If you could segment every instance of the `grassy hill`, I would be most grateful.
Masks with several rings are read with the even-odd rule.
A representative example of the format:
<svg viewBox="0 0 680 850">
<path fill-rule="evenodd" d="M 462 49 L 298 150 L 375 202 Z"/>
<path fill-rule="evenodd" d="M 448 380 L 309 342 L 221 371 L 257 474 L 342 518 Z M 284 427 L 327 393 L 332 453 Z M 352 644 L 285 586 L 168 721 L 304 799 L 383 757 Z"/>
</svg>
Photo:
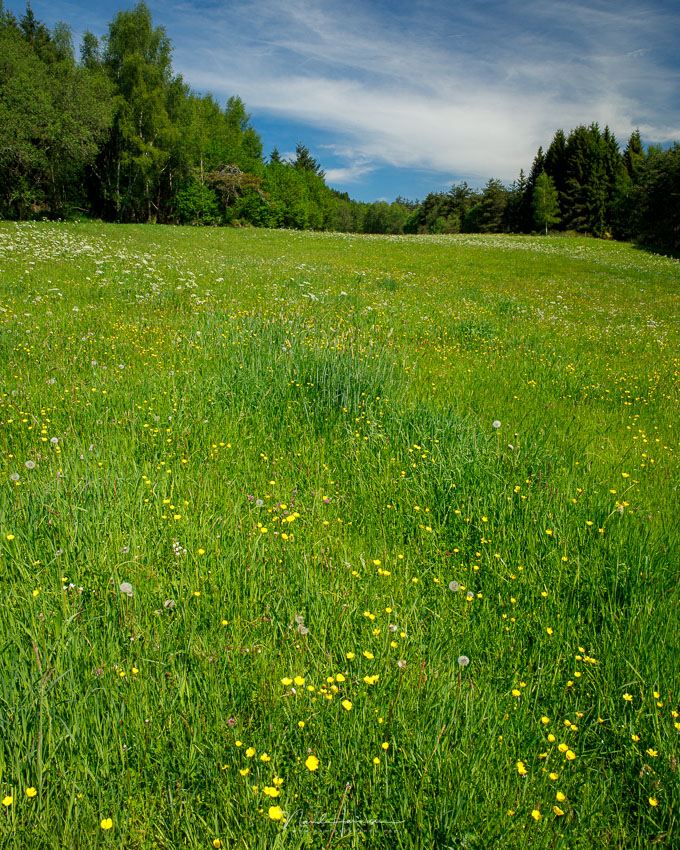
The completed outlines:
<svg viewBox="0 0 680 850">
<path fill-rule="evenodd" d="M 564 848 L 678 846 L 680 745 L 679 482 L 680 263 L 618 243 L 579 239 L 495 236 L 385 237 L 246 230 L 3 223 L 0 227 L 0 797 L 0 848 L 351 847 Z"/>
</svg>

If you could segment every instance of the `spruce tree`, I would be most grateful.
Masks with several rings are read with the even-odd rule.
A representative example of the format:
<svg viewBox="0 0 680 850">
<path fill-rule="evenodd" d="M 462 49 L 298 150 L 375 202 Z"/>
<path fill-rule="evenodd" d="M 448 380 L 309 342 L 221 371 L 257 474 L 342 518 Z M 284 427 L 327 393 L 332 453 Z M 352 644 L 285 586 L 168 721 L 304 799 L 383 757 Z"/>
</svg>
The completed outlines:
<svg viewBox="0 0 680 850">
<path fill-rule="evenodd" d="M 636 129 L 631 135 L 623 155 L 623 162 L 627 172 L 633 182 L 637 182 L 640 173 L 644 165 L 645 157 L 644 149 L 641 141 L 639 129 Z"/>
<path fill-rule="evenodd" d="M 566 200 L 565 196 L 567 180 L 567 170 L 566 139 L 563 129 L 558 129 L 555 133 L 550 145 L 546 153 L 544 164 L 545 170 L 552 179 L 557 190 L 558 194 L 558 201 L 560 204 L 560 216 L 564 214 L 562 207 Z"/>
<path fill-rule="evenodd" d="M 296 147 L 296 158 L 291 163 L 296 170 L 312 172 L 323 178 L 324 174 L 320 164 L 312 157 L 308 148 L 300 141 Z"/>
</svg>

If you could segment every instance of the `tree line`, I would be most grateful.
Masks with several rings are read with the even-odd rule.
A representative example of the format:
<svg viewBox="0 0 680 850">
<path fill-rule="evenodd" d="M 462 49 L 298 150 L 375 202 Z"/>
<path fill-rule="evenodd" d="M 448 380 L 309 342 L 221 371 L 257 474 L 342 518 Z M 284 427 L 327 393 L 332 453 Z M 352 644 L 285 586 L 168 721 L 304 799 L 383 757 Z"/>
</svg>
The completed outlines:
<svg viewBox="0 0 680 850">
<path fill-rule="evenodd" d="M 492 177 L 481 191 L 460 182 L 446 192 L 432 192 L 422 201 L 360 203 L 328 186 L 321 165 L 301 141 L 294 156 L 284 161 L 276 147 L 267 157 L 243 101 L 234 94 L 223 107 L 210 95 L 197 95 L 172 68 L 172 45 L 164 28 L 156 26 L 144 1 L 114 16 L 103 39 L 86 32 L 77 59 L 69 26 L 59 23 L 51 30 L 36 18 L 29 4 L 19 19 L 0 2 L 0 217 L 14 219 L 41 217 L 70 218 L 80 215 L 121 222 L 155 222 L 206 225 L 231 224 L 372 233 L 547 232 L 548 228 L 647 242 L 672 250 L 680 249 L 680 144 L 667 149 L 643 146 L 638 131 L 632 134 L 623 152 L 611 131 L 594 124 L 556 132 L 547 150 L 539 149 L 530 169 L 509 186 Z"/>
</svg>

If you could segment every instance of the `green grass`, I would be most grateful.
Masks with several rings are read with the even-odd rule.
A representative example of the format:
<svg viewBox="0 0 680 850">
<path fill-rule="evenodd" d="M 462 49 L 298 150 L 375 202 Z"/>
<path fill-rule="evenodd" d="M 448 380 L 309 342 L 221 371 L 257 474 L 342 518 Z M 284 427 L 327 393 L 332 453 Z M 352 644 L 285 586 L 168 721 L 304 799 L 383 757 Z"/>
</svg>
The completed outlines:
<svg viewBox="0 0 680 850">
<path fill-rule="evenodd" d="M 676 848 L 679 838 L 680 629 L 678 579 L 679 262 L 619 244 L 580 239 L 480 236 L 395 238 L 241 230 L 79 225 L 0 225 L 0 797 L 0 848 L 114 847 L 123 848 L 227 847 Z"/>
</svg>

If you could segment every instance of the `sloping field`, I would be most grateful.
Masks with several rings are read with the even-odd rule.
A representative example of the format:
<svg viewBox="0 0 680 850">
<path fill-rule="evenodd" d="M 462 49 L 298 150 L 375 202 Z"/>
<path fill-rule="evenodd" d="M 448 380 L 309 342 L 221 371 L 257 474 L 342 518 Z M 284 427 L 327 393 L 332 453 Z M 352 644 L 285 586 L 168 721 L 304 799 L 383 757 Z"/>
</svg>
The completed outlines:
<svg viewBox="0 0 680 850">
<path fill-rule="evenodd" d="M 397 238 L 242 230 L 4 223 L 0 230 L 0 848 L 358 847 L 516 848 L 677 847 L 680 786 L 679 452 L 680 272 L 679 262 L 618 244 L 574 239 L 483 236 Z"/>
</svg>

